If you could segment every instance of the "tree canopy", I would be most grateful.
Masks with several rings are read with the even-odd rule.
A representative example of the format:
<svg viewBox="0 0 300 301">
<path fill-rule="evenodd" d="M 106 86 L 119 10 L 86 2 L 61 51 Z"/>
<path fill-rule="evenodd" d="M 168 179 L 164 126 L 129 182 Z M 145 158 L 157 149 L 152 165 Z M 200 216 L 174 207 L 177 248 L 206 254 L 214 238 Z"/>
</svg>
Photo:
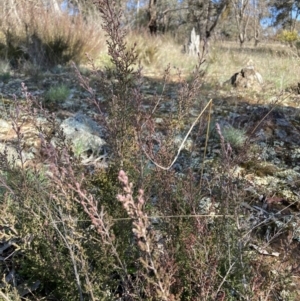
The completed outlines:
<svg viewBox="0 0 300 301">
<path fill-rule="evenodd" d="M 300 0 L 115 0 L 116 4 L 123 10 L 124 14 L 123 22 L 126 27 L 133 30 L 144 30 L 149 31 L 152 35 L 170 33 L 176 36 L 187 36 L 193 27 L 202 40 L 209 39 L 213 36 L 224 39 L 229 39 L 239 41 L 242 46 L 245 41 L 253 39 L 256 45 L 269 31 L 269 27 L 275 31 L 286 30 L 293 31 L 297 29 L 298 19 L 300 15 Z M 93 8 L 93 0 L 69 0 L 68 3 L 79 8 L 79 11 L 84 12 Z M 50 0 L 51 3 L 59 3 L 64 2 L 61 0 Z"/>
</svg>

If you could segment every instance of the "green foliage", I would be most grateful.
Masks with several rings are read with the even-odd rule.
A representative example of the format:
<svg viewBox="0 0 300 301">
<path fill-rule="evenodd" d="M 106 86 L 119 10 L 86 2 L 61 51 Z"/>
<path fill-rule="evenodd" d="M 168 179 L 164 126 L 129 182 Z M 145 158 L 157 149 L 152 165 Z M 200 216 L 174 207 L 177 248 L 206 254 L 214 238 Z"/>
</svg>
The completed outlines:
<svg viewBox="0 0 300 301">
<path fill-rule="evenodd" d="M 118 171 L 113 167 L 109 167 L 109 170 L 99 170 L 93 175 L 89 178 L 86 184 L 88 188 L 92 188 L 97 196 L 105 206 L 109 213 L 112 215 L 116 214 L 118 216 L 122 210 L 122 217 L 124 213 L 119 203 L 115 199 L 115 197 L 118 192 L 120 188 L 119 183 L 117 179 Z"/>
<path fill-rule="evenodd" d="M 110 69 L 112 69 L 114 66 L 111 60 L 111 57 L 106 53 L 101 53 L 97 59 L 97 63 L 98 61 L 99 66 L 104 67 Z"/>
<path fill-rule="evenodd" d="M 10 72 L 5 72 L 1 74 L 0 75 L 0 81 L 2 81 L 6 83 L 8 82 L 11 77 Z"/>
<path fill-rule="evenodd" d="M 296 1 L 287 1 L 275 0 L 270 2 L 268 6 L 269 6 L 270 10 L 273 14 L 275 20 L 275 24 L 273 25 L 277 26 L 279 25 L 285 28 L 293 29 L 296 20 L 294 19 L 293 18 L 293 11 L 299 7 L 299 3 Z"/>
<path fill-rule="evenodd" d="M 70 94 L 70 90 L 66 85 L 62 84 L 54 87 L 51 87 L 46 93 L 44 97 L 46 102 L 61 102 L 67 99 Z"/>
<path fill-rule="evenodd" d="M 11 72 L 9 64 L 7 61 L 0 61 L 0 81 L 2 81 L 6 83 L 8 82 L 11 77 Z"/>
<path fill-rule="evenodd" d="M 283 42 L 288 43 L 290 45 L 291 45 L 299 39 L 299 36 L 297 31 L 296 30 L 292 31 L 287 30 L 284 30 L 278 35 L 278 39 Z"/>
<path fill-rule="evenodd" d="M 247 138 L 246 131 L 242 129 L 238 129 L 231 126 L 227 126 L 229 127 L 224 127 L 224 129 L 222 129 L 222 133 L 224 137 L 226 142 L 227 142 L 234 148 L 238 148 L 242 147 Z"/>
<path fill-rule="evenodd" d="M 295 44 L 297 50 L 300 50 L 300 42 L 298 39 Z"/>
<path fill-rule="evenodd" d="M 33 292 L 36 298 L 39 296 L 70 301 L 78 299 L 78 295 L 82 296 L 82 300 L 92 300 L 92 296 L 96 296 L 102 300 L 111 300 L 108 293 L 118 286 L 118 282 L 110 278 L 116 264 L 112 257 L 106 244 L 100 245 L 97 238 L 98 233 L 91 228 L 81 205 L 77 202 L 74 193 L 67 187 L 71 180 L 66 178 L 57 170 L 55 176 L 50 180 L 48 170 L 34 171 L 30 169 L 25 170 L 5 164 L 5 154 L 0 154 L 1 178 L 14 193 L 0 193 L 0 207 L 2 212 L 0 233 L 7 241 L 11 240 L 15 245 L 8 250 L 15 256 L 7 255 L 11 264 L 16 267 L 16 271 L 20 280 L 13 285 L 23 284 L 29 281 L 34 282 L 39 280 L 40 284 L 37 290 Z M 79 180 L 81 170 L 76 160 L 72 160 L 72 175 Z M 56 183 L 56 175 L 60 184 L 66 187 L 65 193 L 58 193 Z M 66 149 L 63 141 L 59 141 L 60 151 L 71 154 L 71 150 Z M 5 234 L 8 227 L 15 229 L 9 236 Z M 8 274 L 3 265 L 0 270 L 1 275 Z M 62 167 L 61 157 L 57 153 L 58 165 Z M 5 294 L 10 297 L 14 292 L 14 287 Z M 103 217 L 102 221 L 109 227 L 109 220 Z M 7 226 L 3 227 L 4 223 L 3 218 Z M 16 296 L 13 300 L 19 300 Z M 112 208 L 115 206 L 111 203 Z"/>
</svg>

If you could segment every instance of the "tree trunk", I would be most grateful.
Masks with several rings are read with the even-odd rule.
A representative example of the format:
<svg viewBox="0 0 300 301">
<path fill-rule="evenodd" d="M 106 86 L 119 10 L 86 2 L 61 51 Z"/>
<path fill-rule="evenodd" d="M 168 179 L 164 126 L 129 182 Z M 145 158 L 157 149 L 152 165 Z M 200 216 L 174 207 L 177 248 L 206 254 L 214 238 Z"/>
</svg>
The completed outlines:
<svg viewBox="0 0 300 301">
<path fill-rule="evenodd" d="M 240 47 L 243 48 L 245 40 L 246 40 L 246 34 L 244 33 L 240 33 L 239 35 Z"/>
<path fill-rule="evenodd" d="M 254 46 L 257 47 L 259 42 L 260 42 L 259 37 L 259 30 L 256 30 L 254 35 L 254 39 L 255 41 Z"/>
<path fill-rule="evenodd" d="M 157 0 L 149 0 L 148 13 L 148 18 L 149 20 L 148 27 L 151 35 L 156 35 L 157 31 L 157 15 L 156 4 Z"/>
<path fill-rule="evenodd" d="M 231 0 L 232 5 L 233 5 L 236 23 L 239 34 L 240 47 L 243 47 L 244 43 L 246 39 L 246 32 L 248 27 L 249 21 L 249 16 L 250 18 L 249 11 L 247 14 L 247 11 L 249 7 L 249 0 Z"/>
</svg>

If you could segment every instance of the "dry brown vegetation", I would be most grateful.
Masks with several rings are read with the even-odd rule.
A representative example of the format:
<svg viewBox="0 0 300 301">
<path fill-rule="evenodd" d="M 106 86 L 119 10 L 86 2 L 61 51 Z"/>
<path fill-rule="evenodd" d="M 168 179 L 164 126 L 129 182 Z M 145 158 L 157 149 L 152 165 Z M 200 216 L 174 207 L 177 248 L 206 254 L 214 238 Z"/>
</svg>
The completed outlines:
<svg viewBox="0 0 300 301">
<path fill-rule="evenodd" d="M 86 53 L 93 57 L 99 54 L 99 51 L 106 45 L 101 38 L 103 32 L 99 20 L 99 16 L 91 12 L 85 16 L 79 15 L 69 15 L 67 11 L 58 13 L 52 6 L 46 8 L 43 1 L 26 1 L 4 0 L 0 10 L 1 25 L 0 28 L 0 49 L 1 57 L 5 57 L 11 64 L 21 67 L 25 60 L 35 66 L 46 68 L 53 67 L 58 64 L 64 64 L 73 61 L 78 63 L 86 60 Z"/>
<path fill-rule="evenodd" d="M 105 0 L 98 2 L 102 12 L 103 30 L 96 27 L 93 21 L 85 21 L 79 17 L 54 16 L 28 2 L 19 18 L 22 22 L 12 30 L 8 27 L 14 15 L 3 17 L 3 50 L 7 59 L 18 62 L 21 68 L 24 61 L 47 68 L 72 61 L 83 63 L 71 65 L 80 87 L 89 93 L 87 103 L 96 113 L 98 123 L 106 129 L 110 155 L 108 168 L 91 169 L 82 165 L 70 142 L 66 140 L 55 117 L 55 103 L 63 100 L 67 95 L 57 101 L 56 92 L 46 100 L 52 102 L 51 113 L 23 86 L 23 99 L 9 102 L 10 106 L 6 107 L 14 133 L 18 164 L 12 164 L 4 150 L 0 155 L 0 253 L 1 270 L 0 299 L 9 301 L 26 300 L 99 300 L 232 301 L 239 300 L 256 301 L 297 300 L 299 296 L 299 242 L 292 239 L 293 226 L 286 221 L 286 228 L 280 229 L 274 216 L 254 208 L 266 192 L 264 188 L 249 185 L 255 173 L 274 174 L 277 168 L 263 165 L 261 150 L 250 137 L 264 120 L 270 123 L 271 112 L 291 103 L 296 110 L 295 97 L 282 94 L 283 90 L 295 84 L 299 74 L 298 57 L 281 53 L 278 46 L 263 45 L 258 48 L 246 47 L 242 50 L 230 43 L 212 43 L 206 62 L 197 66 L 198 60 L 182 53 L 180 47 L 169 37 L 151 37 L 147 35 L 126 34 L 118 22 L 119 11 Z M 245 101 L 248 106 L 274 103 L 273 97 L 277 98 L 274 106 L 266 107 L 266 113 L 244 128 L 225 128 L 213 119 L 213 112 L 225 101 L 232 112 Z M 249 59 L 253 60 L 267 83 L 262 92 L 237 91 L 222 85 L 232 74 L 240 69 Z M 25 147 L 24 129 L 27 123 L 34 124 L 34 130 L 39 133 L 40 163 L 29 165 L 23 161 L 22 152 Z M 176 109 L 161 110 L 172 94 L 176 93 Z M 242 165 L 246 166 L 247 176 L 235 171 Z M 298 203 L 283 204 L 284 209 L 291 207 L 299 209 Z M 277 201 L 274 197 L 267 197 L 268 207 Z M 190 129 L 191 133 L 185 145 L 181 143 Z M 38 121 L 42 117 L 48 122 L 43 128 Z M 84 52 L 89 52 L 89 65 L 85 60 Z M 93 83 L 106 101 L 99 98 Z M 103 48 L 105 34 L 107 41 L 104 53 Z M 295 191 L 299 191 L 299 184 L 295 181 Z M 152 91 L 145 93 L 145 85 Z"/>
</svg>

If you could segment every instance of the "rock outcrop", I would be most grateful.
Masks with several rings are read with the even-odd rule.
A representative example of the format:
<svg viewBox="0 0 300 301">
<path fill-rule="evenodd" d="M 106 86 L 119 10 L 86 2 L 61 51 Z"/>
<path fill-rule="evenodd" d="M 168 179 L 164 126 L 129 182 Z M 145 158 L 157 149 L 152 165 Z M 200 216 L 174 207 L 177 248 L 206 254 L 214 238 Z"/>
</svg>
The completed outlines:
<svg viewBox="0 0 300 301">
<path fill-rule="evenodd" d="M 71 140 L 75 154 L 81 156 L 83 164 L 92 164 L 98 162 L 104 161 L 107 156 L 105 149 L 106 144 L 105 140 L 100 137 L 104 135 L 103 133 L 103 129 L 94 121 L 86 115 L 82 113 L 78 113 L 74 116 L 68 118 L 62 122 L 61 126 L 67 139 Z"/>
<path fill-rule="evenodd" d="M 240 88 L 248 88 L 259 91 L 261 88 L 263 84 L 263 79 L 260 73 L 256 71 L 252 61 L 249 61 L 246 67 L 244 67 L 241 71 L 234 74 L 227 83 L 229 82 L 233 87 Z"/>
</svg>

